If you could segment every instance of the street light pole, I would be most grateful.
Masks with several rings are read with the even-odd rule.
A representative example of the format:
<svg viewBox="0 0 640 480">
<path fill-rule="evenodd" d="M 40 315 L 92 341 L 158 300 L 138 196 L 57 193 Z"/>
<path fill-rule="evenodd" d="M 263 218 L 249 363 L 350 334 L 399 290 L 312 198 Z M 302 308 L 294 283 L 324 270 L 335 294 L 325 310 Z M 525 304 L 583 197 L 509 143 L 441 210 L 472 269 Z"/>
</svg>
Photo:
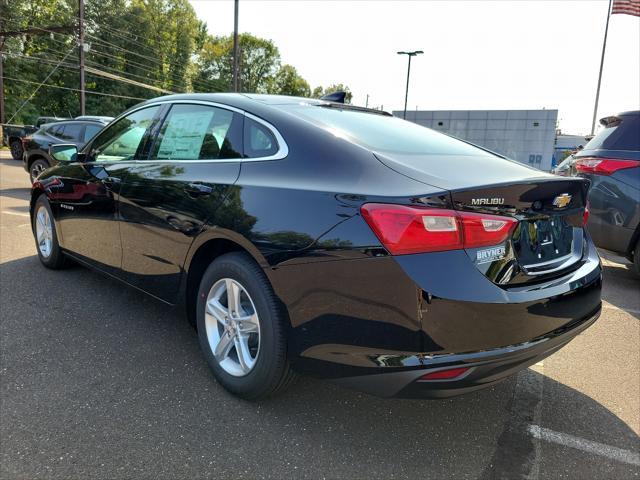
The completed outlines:
<svg viewBox="0 0 640 480">
<path fill-rule="evenodd" d="M 408 52 L 402 51 L 397 52 L 397 54 L 402 55 L 408 55 L 408 65 L 406 85 L 405 98 L 405 102 L 404 109 L 403 118 L 406 119 L 407 104 L 408 98 L 409 80 L 410 76 L 411 58 L 417 55 L 425 53 L 420 50 L 416 51 L 412 51 Z"/>
</svg>

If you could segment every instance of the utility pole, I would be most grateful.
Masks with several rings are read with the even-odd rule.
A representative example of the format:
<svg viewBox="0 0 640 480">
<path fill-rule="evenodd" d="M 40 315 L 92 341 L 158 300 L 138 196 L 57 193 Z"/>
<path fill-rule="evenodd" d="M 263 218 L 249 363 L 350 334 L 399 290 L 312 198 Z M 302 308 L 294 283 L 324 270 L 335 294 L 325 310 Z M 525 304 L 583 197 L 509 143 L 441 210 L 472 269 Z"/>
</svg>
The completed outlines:
<svg viewBox="0 0 640 480">
<path fill-rule="evenodd" d="M 85 61 L 84 38 L 84 0 L 79 0 L 79 10 L 78 33 L 79 55 L 79 69 L 80 75 L 79 79 L 80 101 L 80 115 L 85 115 Z"/>
<path fill-rule="evenodd" d="M 239 4 L 239 0 L 234 0 L 234 28 L 233 51 L 233 91 L 238 93 L 239 89 L 239 81 L 238 77 L 239 63 L 239 56 L 238 33 L 238 26 Z"/>
<path fill-rule="evenodd" d="M 419 49 L 418 51 L 412 51 L 408 52 L 402 51 L 397 52 L 397 54 L 404 55 L 408 55 L 408 65 L 406 85 L 403 119 L 406 119 L 407 103 L 408 97 L 409 79 L 410 75 L 411 59 L 414 56 L 425 53 Z"/>
<path fill-rule="evenodd" d="M 366 94 L 366 99 L 365 108 L 368 108 L 369 94 Z"/>
</svg>

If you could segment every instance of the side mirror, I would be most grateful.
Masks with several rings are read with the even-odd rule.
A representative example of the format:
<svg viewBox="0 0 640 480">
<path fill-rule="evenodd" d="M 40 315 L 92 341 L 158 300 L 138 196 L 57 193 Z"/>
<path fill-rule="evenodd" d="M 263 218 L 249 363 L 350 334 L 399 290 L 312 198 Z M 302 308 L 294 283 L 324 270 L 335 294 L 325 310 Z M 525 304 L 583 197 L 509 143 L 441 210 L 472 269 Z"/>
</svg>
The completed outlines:
<svg viewBox="0 0 640 480">
<path fill-rule="evenodd" d="M 59 162 L 68 163 L 77 161 L 78 150 L 76 145 L 72 144 L 59 144 L 55 145 L 51 145 L 49 148 L 49 155 Z"/>
</svg>

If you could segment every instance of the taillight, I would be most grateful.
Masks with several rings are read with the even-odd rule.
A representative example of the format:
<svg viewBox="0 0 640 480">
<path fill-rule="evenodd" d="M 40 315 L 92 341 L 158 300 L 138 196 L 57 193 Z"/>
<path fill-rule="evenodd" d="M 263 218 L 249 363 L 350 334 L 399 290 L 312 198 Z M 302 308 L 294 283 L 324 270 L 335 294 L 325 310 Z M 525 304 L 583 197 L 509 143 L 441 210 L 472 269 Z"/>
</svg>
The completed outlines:
<svg viewBox="0 0 640 480">
<path fill-rule="evenodd" d="M 388 251 L 394 255 L 443 251 L 496 245 L 506 240 L 517 222 L 514 218 L 467 212 L 389 204 L 377 204 L 371 203 L 361 206 L 362 216 Z"/>
<path fill-rule="evenodd" d="M 619 170 L 637 167 L 640 166 L 640 162 L 633 160 L 612 159 L 600 158 L 586 157 L 577 160 L 575 165 L 578 172 L 585 173 L 589 173 L 603 175 L 610 175 Z"/>
</svg>

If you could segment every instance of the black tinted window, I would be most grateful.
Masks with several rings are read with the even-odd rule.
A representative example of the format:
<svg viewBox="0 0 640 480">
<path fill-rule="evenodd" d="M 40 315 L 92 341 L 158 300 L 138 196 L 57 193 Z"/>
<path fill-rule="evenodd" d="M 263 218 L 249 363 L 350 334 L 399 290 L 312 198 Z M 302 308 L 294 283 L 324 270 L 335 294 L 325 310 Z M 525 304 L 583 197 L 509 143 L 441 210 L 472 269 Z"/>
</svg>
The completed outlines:
<svg viewBox="0 0 640 480">
<path fill-rule="evenodd" d="M 241 116 L 229 110 L 203 105 L 177 104 L 173 105 L 162 126 L 154 145 L 152 153 L 150 158 L 158 160 L 207 160 L 240 158 L 241 154 Z"/>
<path fill-rule="evenodd" d="M 593 139 L 588 142 L 583 149 L 588 150 L 596 149 L 617 150 L 627 150 L 640 151 L 640 115 L 631 115 L 627 116 L 614 117 L 609 120 L 608 126 L 600 130 Z"/>
<path fill-rule="evenodd" d="M 86 126 L 83 139 L 85 143 L 89 141 L 91 139 L 102 129 L 102 125 L 94 125 L 90 124 Z"/>
<path fill-rule="evenodd" d="M 80 139 L 80 135 L 82 130 L 82 124 L 74 123 L 70 124 L 66 124 L 63 128 L 63 131 L 56 136 L 61 139 L 71 141 L 77 141 Z"/>
<path fill-rule="evenodd" d="M 278 145 L 274 136 L 268 128 L 261 124 L 247 117 L 244 122 L 244 156 L 248 158 L 256 158 L 267 157 L 276 154 L 278 150 Z"/>
<path fill-rule="evenodd" d="M 58 138 L 62 138 L 61 136 L 63 133 L 64 129 L 64 125 L 52 125 L 46 130 L 48 134 L 52 135 Z"/>
<path fill-rule="evenodd" d="M 306 105 L 282 105 L 283 108 L 298 116 L 317 124 L 336 136 L 348 139 L 374 150 L 404 154 L 444 154 L 474 156 L 494 156 L 487 152 L 457 139 L 413 123 L 389 116 L 343 109 Z"/>
</svg>

